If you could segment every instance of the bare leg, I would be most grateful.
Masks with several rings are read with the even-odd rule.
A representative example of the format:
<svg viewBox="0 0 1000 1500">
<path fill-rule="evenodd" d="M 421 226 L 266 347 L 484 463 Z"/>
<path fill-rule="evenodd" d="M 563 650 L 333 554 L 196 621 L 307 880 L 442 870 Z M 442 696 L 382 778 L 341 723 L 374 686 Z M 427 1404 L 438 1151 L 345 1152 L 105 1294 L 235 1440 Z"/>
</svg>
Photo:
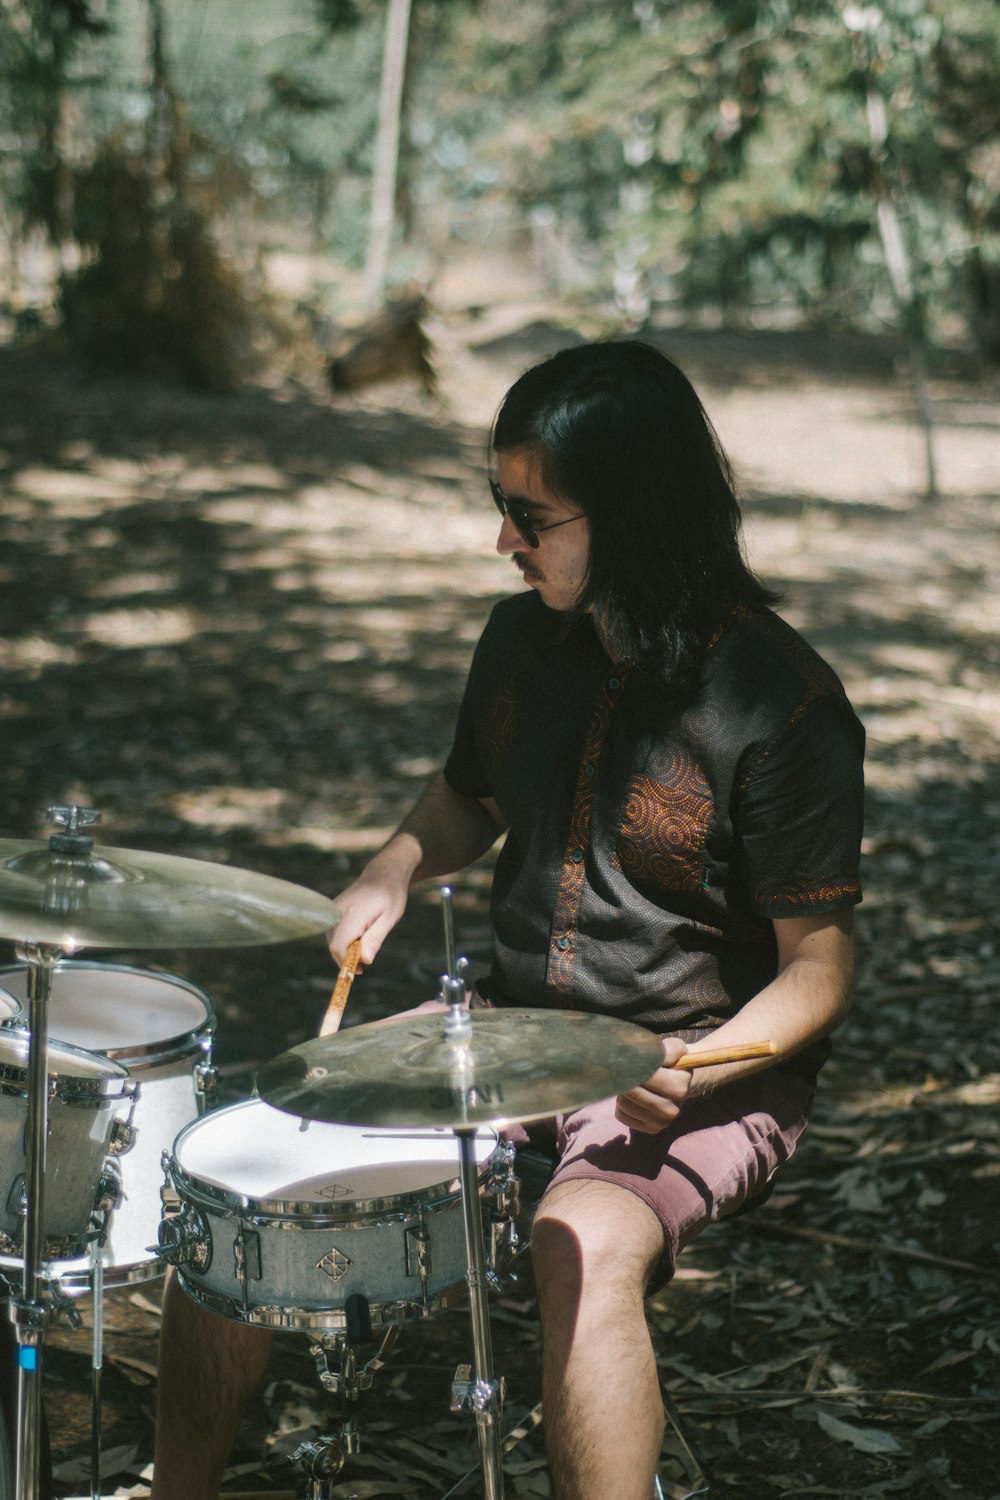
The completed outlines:
<svg viewBox="0 0 1000 1500">
<path fill-rule="evenodd" d="M 173 1271 L 169 1271 L 164 1294 L 160 1346 L 152 1500 L 216 1500 L 226 1462 L 248 1400 L 264 1375 L 272 1343 L 271 1331 L 227 1320 L 199 1306 L 183 1292 Z"/>
<path fill-rule="evenodd" d="M 612 1183 L 569 1180 L 546 1194 L 534 1219 L 532 1253 L 543 1331 L 543 1410 L 547 1445 L 557 1500 L 650 1500 L 662 1441 L 664 1420 L 655 1360 L 644 1312 L 644 1289 L 663 1248 L 663 1230 L 657 1217 L 641 1199 Z"/>
</svg>

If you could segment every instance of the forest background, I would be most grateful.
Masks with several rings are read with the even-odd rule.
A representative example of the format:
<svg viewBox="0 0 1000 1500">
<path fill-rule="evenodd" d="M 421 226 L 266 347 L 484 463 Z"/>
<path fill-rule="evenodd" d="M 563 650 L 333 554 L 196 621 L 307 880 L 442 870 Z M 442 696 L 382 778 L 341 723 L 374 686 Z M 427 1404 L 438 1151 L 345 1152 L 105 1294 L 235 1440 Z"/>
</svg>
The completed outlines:
<svg viewBox="0 0 1000 1500">
<path fill-rule="evenodd" d="M 868 732 L 868 815 L 856 1009 L 841 1034 L 811 1135 L 765 1209 L 704 1236 L 651 1314 L 658 1359 L 717 1494 L 996 1498 L 997 1311 L 1000 1052 L 996 1022 L 1000 806 L 997 480 L 1000 464 L 1000 11 L 988 0 L 886 0 L 886 4 L 601 0 L 5 0 L 0 9 L 0 538 L 0 828 L 11 838 L 43 837 L 48 805 L 75 801 L 101 808 L 103 841 L 245 866 L 336 895 L 391 828 L 445 752 L 466 666 L 490 603 L 507 590 L 484 473 L 484 432 L 503 389 L 531 360 L 587 336 L 640 334 L 689 369 L 739 470 L 753 562 L 786 596 L 785 612 L 838 668 Z M 365 1441 L 336 1494 L 441 1496 L 475 1459 L 467 1417 L 448 1414 L 448 1382 L 468 1343 L 461 1310 L 410 1330 L 361 1411 Z M 332 985 L 330 957 L 320 942 L 247 952 L 98 953 L 97 960 L 157 968 L 201 986 L 215 1008 L 222 1102 L 246 1096 L 257 1064 L 314 1034 Z M 148 1490 L 159 1282 L 108 1294 L 105 1484 L 139 1496 Z M 329 1421 L 300 1338 L 288 1334 L 235 1452 L 226 1490 L 303 1488 L 288 1454 Z M 348 1026 L 426 998 L 442 963 L 440 902 L 426 889 L 350 998 Z M 53 1330 L 45 1377 L 62 1496 L 82 1493 L 88 1471 L 89 1367 L 86 1330 Z M 529 1270 L 492 1303 L 498 1366 L 507 1377 L 511 1426 L 537 1399 L 538 1340 Z M 475 966 L 487 962 L 489 857 L 457 884 L 459 941 Z M 540 1433 L 531 1433 L 508 1460 L 513 1495 L 549 1493 Z"/>
</svg>

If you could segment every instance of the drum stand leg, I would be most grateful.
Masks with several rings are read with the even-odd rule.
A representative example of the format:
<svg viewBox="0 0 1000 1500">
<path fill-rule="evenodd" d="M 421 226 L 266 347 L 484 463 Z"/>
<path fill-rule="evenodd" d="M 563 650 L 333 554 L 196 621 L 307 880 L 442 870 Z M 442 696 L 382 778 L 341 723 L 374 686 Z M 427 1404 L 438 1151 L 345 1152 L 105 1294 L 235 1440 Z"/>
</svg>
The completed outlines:
<svg viewBox="0 0 1000 1500">
<path fill-rule="evenodd" d="M 672 1398 L 665 1389 L 661 1389 L 665 1417 L 670 1431 L 668 1435 L 672 1440 L 685 1474 L 685 1480 L 679 1484 L 657 1479 L 654 1500 L 691 1500 L 708 1494 L 709 1486 L 700 1462 L 690 1445 L 681 1424 L 679 1411 Z"/>
<path fill-rule="evenodd" d="M 455 1132 L 459 1141 L 462 1193 L 473 1338 L 474 1368 L 468 1365 L 459 1366 L 453 1383 L 451 1407 L 453 1411 L 472 1410 L 476 1418 L 485 1500 L 503 1500 L 503 1476 L 499 1421 L 503 1398 L 503 1381 L 493 1379 L 492 1352 L 484 1267 L 478 1176 L 474 1153 L 475 1129 L 458 1128 Z"/>
<path fill-rule="evenodd" d="M 18 948 L 18 957 L 27 963 L 29 1012 L 28 1097 L 26 1140 L 26 1183 L 27 1211 L 25 1222 L 22 1296 L 10 1300 L 10 1312 L 18 1342 L 18 1390 L 16 1436 L 16 1500 L 37 1500 L 41 1457 L 41 1392 L 42 1346 L 47 1310 L 40 1297 L 44 1228 L 44 1181 L 48 1110 L 47 1021 L 53 968 L 60 951 L 48 945 L 29 944 Z"/>
<path fill-rule="evenodd" d="M 501 1442 L 501 1454 L 506 1455 L 512 1452 L 542 1421 L 542 1405 L 540 1401 L 527 1413 Z M 439 1500 L 453 1500 L 476 1475 L 477 1469 L 468 1470 Z"/>
</svg>

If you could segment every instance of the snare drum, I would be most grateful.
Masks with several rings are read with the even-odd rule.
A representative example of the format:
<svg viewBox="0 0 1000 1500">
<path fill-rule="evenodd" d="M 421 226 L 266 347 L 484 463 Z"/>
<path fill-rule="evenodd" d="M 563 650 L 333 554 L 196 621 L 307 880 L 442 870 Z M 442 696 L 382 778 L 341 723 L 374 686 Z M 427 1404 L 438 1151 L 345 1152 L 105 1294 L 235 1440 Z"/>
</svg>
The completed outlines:
<svg viewBox="0 0 1000 1500">
<path fill-rule="evenodd" d="M 164 1164 L 168 1189 L 179 1199 L 177 1212 L 165 1218 L 160 1231 L 164 1256 L 178 1265 L 182 1286 L 196 1301 L 233 1320 L 281 1329 L 334 1330 L 346 1328 L 345 1302 L 356 1293 L 366 1300 L 373 1328 L 429 1315 L 464 1293 L 467 1266 L 459 1175 L 458 1143 L 452 1132 L 432 1130 L 399 1131 L 304 1121 L 254 1099 L 215 1111 L 182 1130 Z M 474 1141 L 481 1184 L 499 1147 L 493 1131 L 479 1131 Z"/>
<path fill-rule="evenodd" d="M 50 1040 L 47 1046 L 47 1071 L 49 1080 L 48 1123 L 44 1178 L 44 1259 L 83 1256 L 101 1228 L 92 1219 L 117 1196 L 117 1175 L 107 1162 L 114 1145 L 116 1119 L 130 1107 L 135 1087 L 123 1065 L 61 1042 Z M 26 1135 L 29 1090 L 28 1071 L 30 1036 L 26 1030 L 0 1027 L 0 1246 L 7 1254 L 22 1255 L 25 1217 Z"/>
<path fill-rule="evenodd" d="M 210 1061 L 215 1019 L 209 999 L 192 985 L 174 976 L 128 967 L 73 960 L 54 966 L 48 1013 L 48 1035 L 105 1057 L 127 1069 L 140 1086 L 134 1117 L 135 1141 L 120 1163 L 122 1202 L 112 1217 L 103 1253 L 105 1284 L 114 1287 L 162 1275 L 164 1265 L 154 1249 L 160 1217 L 161 1156 L 185 1125 L 202 1113 L 207 1090 L 212 1080 Z M 27 1004 L 27 966 L 0 967 L 0 983 L 13 1003 Z M 79 1263 L 52 1268 L 66 1291 L 87 1290 L 90 1276 L 89 1259 Z"/>
</svg>

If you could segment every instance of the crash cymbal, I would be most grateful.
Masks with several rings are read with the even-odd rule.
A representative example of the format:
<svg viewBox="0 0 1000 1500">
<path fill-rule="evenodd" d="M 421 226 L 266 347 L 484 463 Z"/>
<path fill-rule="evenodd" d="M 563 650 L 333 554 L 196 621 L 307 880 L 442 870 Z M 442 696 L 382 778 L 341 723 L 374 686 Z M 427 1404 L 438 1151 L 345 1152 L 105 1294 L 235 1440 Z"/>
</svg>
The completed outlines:
<svg viewBox="0 0 1000 1500">
<path fill-rule="evenodd" d="M 372 1023 L 302 1043 L 264 1065 L 256 1076 L 257 1091 L 271 1105 L 301 1117 L 336 1123 L 402 1128 L 436 1125 L 450 1128 L 540 1119 L 618 1094 L 646 1080 L 663 1061 L 660 1039 L 636 1024 L 581 1012 L 505 1008 L 471 1013 L 471 1033 L 466 1041 L 449 1039 L 443 1014 L 402 1019 L 392 1024 Z"/>
<path fill-rule="evenodd" d="M 286 881 L 211 862 L 120 848 L 93 847 L 85 854 L 64 854 L 42 841 L 0 840 L 0 937 L 20 943 L 50 945 L 71 953 L 85 947 L 156 948 L 205 948 L 268 944 L 302 937 L 335 926 L 340 916 L 331 900 Z"/>
</svg>

